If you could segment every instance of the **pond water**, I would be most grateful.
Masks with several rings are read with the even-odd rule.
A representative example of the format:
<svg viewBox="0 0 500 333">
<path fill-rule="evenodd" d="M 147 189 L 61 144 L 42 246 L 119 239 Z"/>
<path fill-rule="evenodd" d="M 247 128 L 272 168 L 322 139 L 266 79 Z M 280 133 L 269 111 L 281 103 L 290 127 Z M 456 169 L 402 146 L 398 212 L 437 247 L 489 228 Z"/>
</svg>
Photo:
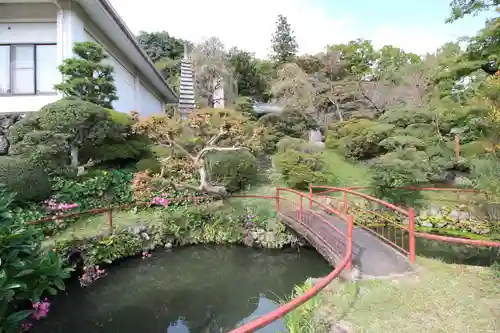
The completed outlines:
<svg viewBox="0 0 500 333">
<path fill-rule="evenodd" d="M 202 245 L 175 249 L 171 252 L 163 251 L 155 252 L 150 259 L 128 259 L 108 269 L 108 275 L 85 288 L 81 288 L 77 281 L 68 282 L 66 291 L 51 299 L 51 309 L 48 317 L 36 323 L 32 332 L 39 333 L 216 333 L 226 332 L 242 323 L 275 309 L 280 299 L 284 299 L 290 295 L 295 285 L 303 283 L 307 277 L 322 277 L 332 270 L 321 256 L 313 250 L 303 248 L 298 251 L 263 250 L 241 247 L 207 246 Z M 264 333 L 286 332 L 284 321 L 280 320 L 258 331 Z"/>
</svg>

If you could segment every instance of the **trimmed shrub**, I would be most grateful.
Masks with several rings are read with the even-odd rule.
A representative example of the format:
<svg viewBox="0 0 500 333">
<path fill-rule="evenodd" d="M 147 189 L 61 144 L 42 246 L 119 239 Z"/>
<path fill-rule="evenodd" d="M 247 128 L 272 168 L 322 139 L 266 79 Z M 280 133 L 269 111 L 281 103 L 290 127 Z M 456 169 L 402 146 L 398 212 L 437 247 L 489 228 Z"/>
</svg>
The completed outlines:
<svg viewBox="0 0 500 333">
<path fill-rule="evenodd" d="M 144 158 L 146 159 L 142 159 L 136 163 L 136 169 L 139 171 L 144 171 L 148 170 L 152 172 L 153 173 L 159 173 L 161 170 L 161 163 L 157 160 L 154 158 Z"/>
<path fill-rule="evenodd" d="M 255 183 L 257 179 L 258 170 L 255 157 L 249 152 L 245 150 L 239 150 L 241 151 L 219 152 L 215 152 L 209 155 L 206 159 L 207 170 L 211 177 L 211 181 L 216 184 L 225 186 L 228 191 L 233 193 L 242 190 L 247 186 Z"/>
<path fill-rule="evenodd" d="M 33 164 L 30 160 L 17 157 L 0 157 L 0 183 L 4 184 L 7 189 L 17 194 L 16 199 L 20 201 L 41 201 L 49 197 L 51 193 L 51 185 L 47 173 L 40 167 Z"/>
<path fill-rule="evenodd" d="M 305 141 L 291 138 L 284 138 L 278 145 L 278 152 L 274 157 L 274 163 L 277 170 L 281 175 L 283 179 L 290 187 L 298 189 L 307 189 L 309 183 L 320 184 L 325 183 L 327 179 L 323 171 L 325 167 L 323 153 L 313 146 L 306 143 Z"/>
</svg>

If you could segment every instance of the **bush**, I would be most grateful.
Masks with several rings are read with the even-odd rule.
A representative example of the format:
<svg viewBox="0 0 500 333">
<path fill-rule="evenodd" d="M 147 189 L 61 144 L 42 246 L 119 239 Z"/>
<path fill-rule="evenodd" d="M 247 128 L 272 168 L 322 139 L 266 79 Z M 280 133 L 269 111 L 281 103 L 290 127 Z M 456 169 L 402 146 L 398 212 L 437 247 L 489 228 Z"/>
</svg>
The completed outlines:
<svg viewBox="0 0 500 333">
<path fill-rule="evenodd" d="M 51 193 L 51 187 L 48 176 L 41 167 L 32 164 L 30 160 L 17 157 L 0 157 L 0 183 L 5 185 L 7 189 L 17 194 L 16 199 L 20 201 L 41 201 L 49 197 Z"/>
<path fill-rule="evenodd" d="M 281 175 L 288 186 L 298 189 L 307 189 L 309 183 L 320 184 L 326 182 L 326 177 L 323 172 L 325 164 L 322 152 L 316 152 L 316 147 L 308 146 L 306 142 L 294 141 L 286 138 L 285 142 L 280 142 L 279 147 L 279 151 L 274 157 L 274 163 L 277 170 Z"/>
<path fill-rule="evenodd" d="M 112 171 L 94 170 L 85 175 L 76 178 L 56 177 L 53 180 L 53 188 L 56 193 L 57 200 L 65 202 L 78 203 L 83 210 L 101 207 L 113 204 L 123 204 L 132 202 L 132 189 L 130 184 L 133 177 L 133 173 L 128 171 L 122 171 L 114 170 Z"/>
<path fill-rule="evenodd" d="M 57 255 L 51 251 L 42 251 L 41 246 L 43 237 L 35 227 L 13 221 L 8 213 L 13 196 L 3 189 L 0 189 L 0 256 L 1 260 L 0 273 L 0 333 L 15 333 L 23 331 L 20 322 L 25 321 L 33 314 L 47 315 L 46 311 L 42 314 L 37 306 L 42 301 L 41 296 L 47 292 L 53 295 L 64 288 L 64 279 L 69 277 L 69 269 L 64 269 Z M 23 307 L 30 307 L 24 311 Z"/>
<path fill-rule="evenodd" d="M 388 137 L 389 137 L 394 129 L 394 125 L 386 124 L 373 124 L 372 126 L 368 126 L 361 130 L 357 136 L 353 136 L 351 140 L 347 141 L 344 148 L 344 156 L 348 158 L 357 159 L 369 159 L 377 156 L 386 151 L 378 144 Z"/>
<path fill-rule="evenodd" d="M 414 186 L 428 181 L 429 167 L 429 163 L 427 155 L 423 152 L 410 149 L 400 150 L 384 155 L 372 162 L 370 167 L 372 172 L 372 179 L 374 187 L 374 193 L 376 197 L 386 200 L 397 205 L 410 206 L 414 206 L 420 203 L 421 195 L 419 191 L 414 191 L 401 189 L 401 187 Z"/>
<path fill-rule="evenodd" d="M 144 171 L 148 170 L 154 173 L 159 173 L 161 170 L 161 163 L 157 160 L 154 158 L 144 158 L 146 159 L 142 159 L 136 163 L 136 169 L 139 171 Z"/>
<path fill-rule="evenodd" d="M 239 150 L 241 151 L 223 152 L 216 152 L 209 155 L 206 159 L 207 170 L 210 174 L 212 183 L 225 186 L 228 191 L 232 193 L 245 189 L 246 186 L 254 184 L 257 179 L 258 172 L 256 160 L 252 154 L 246 150 Z"/>
</svg>

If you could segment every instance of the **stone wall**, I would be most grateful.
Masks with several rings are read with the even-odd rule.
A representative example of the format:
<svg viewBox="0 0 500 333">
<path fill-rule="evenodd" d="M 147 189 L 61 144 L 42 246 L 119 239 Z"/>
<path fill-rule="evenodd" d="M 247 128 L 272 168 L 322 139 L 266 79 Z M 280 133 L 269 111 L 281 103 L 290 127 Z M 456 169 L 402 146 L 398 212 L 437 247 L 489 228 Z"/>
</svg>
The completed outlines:
<svg viewBox="0 0 500 333">
<path fill-rule="evenodd" d="M 8 134 L 10 129 L 13 125 L 24 117 L 24 114 L 18 113 L 10 113 L 8 114 L 0 114 L 0 155 L 7 155 L 9 151 L 10 144 L 8 140 Z"/>
</svg>

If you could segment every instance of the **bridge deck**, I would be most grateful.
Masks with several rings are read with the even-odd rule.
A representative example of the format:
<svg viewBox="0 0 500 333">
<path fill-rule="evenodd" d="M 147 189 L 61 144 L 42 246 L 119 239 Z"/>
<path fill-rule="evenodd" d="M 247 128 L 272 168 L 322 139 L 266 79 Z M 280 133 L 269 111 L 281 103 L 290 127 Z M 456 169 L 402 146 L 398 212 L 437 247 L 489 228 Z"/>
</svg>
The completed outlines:
<svg viewBox="0 0 500 333">
<path fill-rule="evenodd" d="M 412 267 L 408 259 L 400 252 L 375 235 L 359 227 L 354 227 L 353 232 L 353 265 L 357 266 L 360 270 L 362 277 L 382 277 L 386 276 L 404 274 L 412 272 Z M 303 209 L 303 224 L 296 220 L 297 212 L 294 208 L 288 208 L 280 214 L 287 224 L 311 242 L 314 247 L 333 265 L 337 263 L 341 260 L 345 253 L 346 241 L 337 231 L 326 225 L 325 220 L 347 235 L 347 226 L 346 222 L 339 218 L 325 213 L 315 211 L 314 214 L 308 210 Z M 321 246 L 321 241 L 316 240 L 317 235 L 321 236 L 325 242 L 329 244 L 326 249 Z M 318 217 L 319 214 L 322 218 Z"/>
</svg>

